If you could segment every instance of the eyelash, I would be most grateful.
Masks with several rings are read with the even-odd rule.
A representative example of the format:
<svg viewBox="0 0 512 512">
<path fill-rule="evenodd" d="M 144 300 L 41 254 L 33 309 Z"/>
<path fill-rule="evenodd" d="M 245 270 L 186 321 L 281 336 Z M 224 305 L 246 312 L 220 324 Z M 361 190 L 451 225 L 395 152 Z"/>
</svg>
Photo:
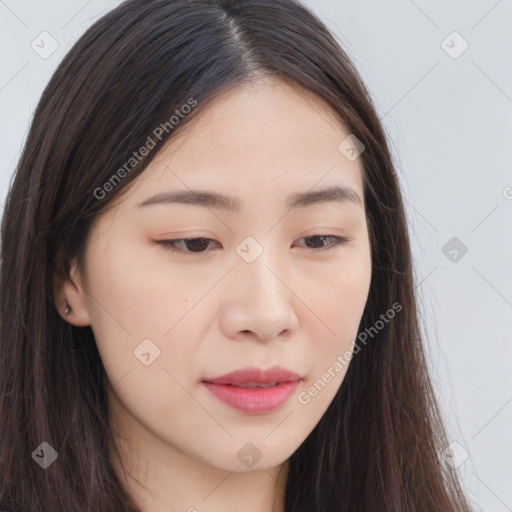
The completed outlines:
<svg viewBox="0 0 512 512">
<path fill-rule="evenodd" d="M 213 241 L 213 239 L 202 237 L 198 237 L 194 238 L 188 238 L 168 240 L 164 240 L 156 241 L 160 244 L 167 250 L 184 254 L 196 255 L 209 254 L 210 250 L 196 252 L 183 250 L 178 247 L 181 242 L 187 242 L 200 240 Z M 311 236 L 304 237 L 298 240 L 305 240 L 315 238 L 331 239 L 332 241 L 330 246 L 326 246 L 319 248 L 310 248 L 313 252 L 317 252 L 332 249 L 337 246 L 342 245 L 350 241 L 350 238 L 332 235 L 309 235 Z"/>
</svg>

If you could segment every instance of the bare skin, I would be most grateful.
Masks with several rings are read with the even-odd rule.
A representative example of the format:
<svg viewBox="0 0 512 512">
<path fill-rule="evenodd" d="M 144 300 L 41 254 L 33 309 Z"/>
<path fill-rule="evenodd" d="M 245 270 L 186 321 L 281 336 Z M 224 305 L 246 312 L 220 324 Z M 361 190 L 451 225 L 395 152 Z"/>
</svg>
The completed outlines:
<svg viewBox="0 0 512 512">
<path fill-rule="evenodd" d="M 174 136 L 128 190 L 115 199 L 110 209 L 95 220 L 86 248 L 84 273 L 73 264 L 70 278 L 55 285 L 56 304 L 64 319 L 75 325 L 91 325 L 109 381 L 108 394 L 113 423 L 126 473 L 116 464 L 120 477 L 142 512 L 237 512 L 283 512 L 289 458 L 318 423 L 343 382 L 347 367 L 332 369 L 339 355 L 352 349 L 368 295 L 371 276 L 371 258 L 364 203 L 361 157 L 351 162 L 337 148 L 350 132 L 315 95 L 279 82 L 264 80 L 226 92 Z M 252 414 L 233 409 L 211 393 L 201 380 L 247 367 L 268 368 L 280 365 L 302 376 L 299 387 L 285 403 L 269 413 Z M 214 192 L 237 197 L 241 205 L 237 212 L 191 204 L 138 205 L 158 193 L 189 190 Z M 361 202 L 327 200 L 288 211 L 285 201 L 290 194 L 320 190 L 330 186 L 345 186 L 357 193 Z M 211 239 L 203 246 L 180 243 L 176 253 L 163 246 L 161 241 L 187 238 Z M 250 467 L 237 455 L 248 446 L 262 457 Z M 153 361 L 147 366 L 133 353 L 145 339 L 151 340 L 144 353 Z M 307 391 L 330 369 L 331 377 L 318 393 Z M 262 248 L 261 254 L 249 264 L 236 249 L 241 245 L 249 255 Z M 73 309 L 68 316 L 61 311 L 66 300 Z M 337 246 L 328 235 L 348 238 Z"/>
</svg>

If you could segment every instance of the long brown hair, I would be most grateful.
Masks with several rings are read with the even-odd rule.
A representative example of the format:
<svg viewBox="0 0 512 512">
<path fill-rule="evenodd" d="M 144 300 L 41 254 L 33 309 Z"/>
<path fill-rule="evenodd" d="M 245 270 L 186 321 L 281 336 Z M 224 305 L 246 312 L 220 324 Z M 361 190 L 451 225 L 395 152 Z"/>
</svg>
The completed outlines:
<svg viewBox="0 0 512 512">
<path fill-rule="evenodd" d="M 314 430 L 291 457 L 285 497 L 285 512 L 435 512 L 470 512 L 455 471 L 443 461 L 441 454 L 448 444 L 427 370 L 414 289 L 409 238 L 402 197 L 383 129 L 363 83 L 353 65 L 323 23 L 298 2 L 291 0 L 129 0 L 110 11 L 85 32 L 61 63 L 41 96 L 7 199 L 2 222 L 0 292 L 0 510 L 28 511 L 137 511 L 113 469 L 108 448 L 113 445 L 105 391 L 105 374 L 90 327 L 75 327 L 62 320 L 55 307 L 51 286 L 55 275 L 67 276 L 70 258 L 83 255 L 92 220 L 143 171 L 166 140 L 207 106 L 210 100 L 258 74 L 274 77 L 309 90 L 325 101 L 366 148 L 362 155 L 366 213 L 371 232 L 372 283 L 359 330 L 373 335 L 355 354 L 339 391 Z M 58 453 L 57 461 L 43 471 L 31 455 L 45 441 Z M 174 126 L 167 121 L 192 98 L 198 103 Z M 400 311 L 381 329 L 373 327 L 393 304 L 400 304 Z M 134 151 L 147 143 L 150 136 L 156 148 L 127 166 Z M 105 187 L 115 172 L 123 167 L 115 186 Z"/>
</svg>

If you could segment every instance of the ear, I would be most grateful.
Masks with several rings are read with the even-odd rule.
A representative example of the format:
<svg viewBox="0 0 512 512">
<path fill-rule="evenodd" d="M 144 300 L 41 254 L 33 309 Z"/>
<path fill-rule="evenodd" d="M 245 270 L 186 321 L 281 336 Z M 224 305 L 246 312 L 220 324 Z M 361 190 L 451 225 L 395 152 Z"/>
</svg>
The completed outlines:
<svg viewBox="0 0 512 512">
<path fill-rule="evenodd" d="M 69 323 L 76 326 L 86 326 L 90 325 L 90 318 L 86 298 L 86 293 L 83 284 L 83 277 L 80 273 L 75 259 L 72 259 L 70 267 L 69 276 L 65 276 L 60 272 L 55 272 L 53 279 L 53 287 L 54 303 L 60 316 Z M 65 311 L 67 306 L 72 310 L 66 315 Z"/>
</svg>

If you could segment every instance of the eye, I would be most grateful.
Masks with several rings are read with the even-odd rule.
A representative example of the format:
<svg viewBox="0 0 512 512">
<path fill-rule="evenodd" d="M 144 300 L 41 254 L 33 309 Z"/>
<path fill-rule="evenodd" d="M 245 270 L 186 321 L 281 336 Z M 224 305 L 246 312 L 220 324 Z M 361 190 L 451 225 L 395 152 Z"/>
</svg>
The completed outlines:
<svg viewBox="0 0 512 512">
<path fill-rule="evenodd" d="M 305 237 L 299 240 L 308 240 L 313 242 L 313 245 L 320 243 L 320 247 L 308 247 L 316 251 L 323 250 L 327 250 L 339 245 L 341 245 L 349 241 L 349 238 L 332 235 L 310 235 L 312 236 Z M 323 242 L 327 241 L 327 243 Z"/>
<path fill-rule="evenodd" d="M 214 242 L 214 240 L 207 238 L 189 238 L 187 239 L 181 239 L 167 240 L 157 241 L 165 248 L 173 252 L 190 253 L 196 253 L 198 254 L 212 252 L 207 250 L 203 250 L 208 246 L 209 242 Z"/>
<path fill-rule="evenodd" d="M 166 249 L 172 252 L 177 252 L 185 254 L 206 254 L 212 251 L 208 249 L 210 242 L 219 243 L 214 240 L 207 238 L 190 238 L 186 239 L 161 240 L 156 242 L 160 244 Z M 316 252 L 333 248 L 336 246 L 344 244 L 350 240 L 350 238 L 332 235 L 313 235 L 299 239 L 299 241 L 310 241 L 314 247 L 307 247 L 315 252 Z"/>
</svg>

